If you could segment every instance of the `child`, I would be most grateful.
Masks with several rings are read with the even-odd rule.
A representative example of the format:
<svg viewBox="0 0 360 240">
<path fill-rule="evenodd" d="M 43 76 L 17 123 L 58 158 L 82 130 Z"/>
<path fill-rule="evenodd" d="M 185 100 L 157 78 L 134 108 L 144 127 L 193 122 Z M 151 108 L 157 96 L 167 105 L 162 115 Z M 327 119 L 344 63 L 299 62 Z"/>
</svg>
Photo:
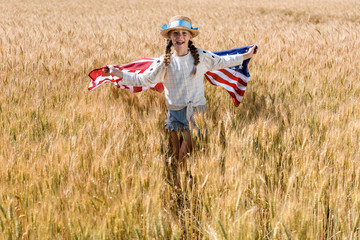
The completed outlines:
<svg viewBox="0 0 360 240">
<path fill-rule="evenodd" d="M 105 74 L 115 75 L 122 79 L 122 84 L 134 86 L 148 86 L 162 81 L 165 89 L 165 93 L 166 105 L 168 109 L 168 118 L 165 122 L 165 127 L 171 131 L 171 139 L 174 150 L 174 154 L 181 168 L 186 167 L 186 155 L 192 151 L 192 139 L 189 126 L 189 122 L 196 127 L 194 119 L 194 112 L 206 110 L 206 100 L 204 94 L 204 87 L 203 83 L 204 75 L 207 71 L 241 65 L 244 60 L 251 58 L 254 53 L 255 47 L 250 48 L 248 53 L 228 56 L 218 56 L 212 53 L 195 47 L 192 41 L 199 33 L 198 28 L 193 28 L 191 19 L 184 16 L 176 16 L 171 18 L 169 25 L 164 24 L 160 32 L 163 37 L 167 39 L 166 53 L 156 61 L 142 74 L 122 72 L 109 64 L 104 70 Z M 185 137 L 184 141 L 180 141 L 178 132 L 182 130 Z M 174 51 L 172 54 L 172 47 Z"/>
</svg>

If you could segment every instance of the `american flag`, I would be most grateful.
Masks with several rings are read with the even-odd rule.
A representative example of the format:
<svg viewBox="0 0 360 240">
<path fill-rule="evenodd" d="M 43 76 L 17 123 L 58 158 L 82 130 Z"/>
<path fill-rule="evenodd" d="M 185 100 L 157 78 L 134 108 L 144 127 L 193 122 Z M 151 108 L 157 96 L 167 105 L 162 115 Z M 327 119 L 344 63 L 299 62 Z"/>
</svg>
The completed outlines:
<svg viewBox="0 0 360 240">
<path fill-rule="evenodd" d="M 231 95 L 234 105 L 238 106 L 241 102 L 246 89 L 247 83 L 250 79 L 250 75 L 248 70 L 248 66 L 250 59 L 243 61 L 242 65 L 235 66 L 228 68 L 210 71 L 206 72 L 205 77 L 211 84 L 222 87 Z M 140 92 L 148 89 L 152 89 L 161 92 L 165 89 L 161 82 L 150 86 L 143 87 L 129 86 L 121 84 L 121 79 L 118 77 L 104 74 L 103 69 L 105 66 L 102 68 L 93 70 L 89 73 L 89 77 L 93 80 L 90 83 L 88 88 L 90 91 L 100 86 L 105 83 L 111 82 L 121 89 L 126 89 L 132 92 Z M 115 65 L 115 67 L 123 71 L 138 73 L 141 74 L 158 58 L 144 58 L 124 65 Z M 251 46 L 244 47 L 222 51 L 214 52 L 212 53 L 222 56 L 246 53 Z"/>
</svg>

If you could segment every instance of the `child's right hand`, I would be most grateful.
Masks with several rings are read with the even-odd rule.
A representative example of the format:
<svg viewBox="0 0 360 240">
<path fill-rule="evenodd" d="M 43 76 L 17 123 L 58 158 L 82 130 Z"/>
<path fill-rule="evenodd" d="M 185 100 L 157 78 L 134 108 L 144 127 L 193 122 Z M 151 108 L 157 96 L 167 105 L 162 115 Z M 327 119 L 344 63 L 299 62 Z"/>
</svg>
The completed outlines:
<svg viewBox="0 0 360 240">
<path fill-rule="evenodd" d="M 103 72 L 107 75 L 114 75 L 112 74 L 113 70 L 113 66 L 111 65 L 105 65 L 107 66 L 103 67 Z"/>
<path fill-rule="evenodd" d="M 103 72 L 107 75 L 113 75 L 118 77 L 121 78 L 123 77 L 123 75 L 121 71 L 113 66 L 114 65 L 105 65 L 107 66 L 103 67 Z"/>
<path fill-rule="evenodd" d="M 108 75 L 110 75 L 109 72 L 110 70 L 108 66 L 104 66 L 106 67 L 103 67 L 103 72 Z"/>
</svg>

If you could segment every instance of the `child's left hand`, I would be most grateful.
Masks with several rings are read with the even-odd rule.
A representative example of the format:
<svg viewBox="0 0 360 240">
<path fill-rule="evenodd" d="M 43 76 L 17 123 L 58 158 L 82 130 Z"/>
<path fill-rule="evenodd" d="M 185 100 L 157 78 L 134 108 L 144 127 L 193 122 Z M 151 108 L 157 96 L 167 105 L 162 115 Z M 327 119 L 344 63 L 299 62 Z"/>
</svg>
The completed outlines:
<svg viewBox="0 0 360 240">
<path fill-rule="evenodd" d="M 255 50 L 254 48 L 253 54 L 256 54 L 258 49 L 258 48 L 255 44 Z"/>
<path fill-rule="evenodd" d="M 243 54 L 243 60 L 245 60 L 250 58 L 254 55 L 252 54 L 256 54 L 257 50 L 257 46 L 255 45 L 247 50 L 249 51 Z"/>
<path fill-rule="evenodd" d="M 257 53 L 258 48 L 255 44 L 254 46 L 250 48 L 248 52 L 250 55 L 251 58 L 252 56 L 252 55 Z"/>
</svg>

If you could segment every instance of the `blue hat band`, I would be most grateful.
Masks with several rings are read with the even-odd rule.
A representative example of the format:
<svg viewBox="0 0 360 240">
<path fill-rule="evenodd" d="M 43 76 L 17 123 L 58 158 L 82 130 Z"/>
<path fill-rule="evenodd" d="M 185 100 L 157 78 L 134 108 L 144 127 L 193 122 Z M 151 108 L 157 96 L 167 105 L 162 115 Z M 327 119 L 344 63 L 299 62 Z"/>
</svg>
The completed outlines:
<svg viewBox="0 0 360 240">
<path fill-rule="evenodd" d="M 198 30 L 198 28 L 193 28 L 191 24 L 187 21 L 183 20 L 177 20 L 179 21 L 174 21 L 169 24 L 171 25 L 164 24 L 161 28 L 161 30 L 165 30 L 171 28 L 180 27 L 184 27 L 195 30 Z"/>
</svg>

